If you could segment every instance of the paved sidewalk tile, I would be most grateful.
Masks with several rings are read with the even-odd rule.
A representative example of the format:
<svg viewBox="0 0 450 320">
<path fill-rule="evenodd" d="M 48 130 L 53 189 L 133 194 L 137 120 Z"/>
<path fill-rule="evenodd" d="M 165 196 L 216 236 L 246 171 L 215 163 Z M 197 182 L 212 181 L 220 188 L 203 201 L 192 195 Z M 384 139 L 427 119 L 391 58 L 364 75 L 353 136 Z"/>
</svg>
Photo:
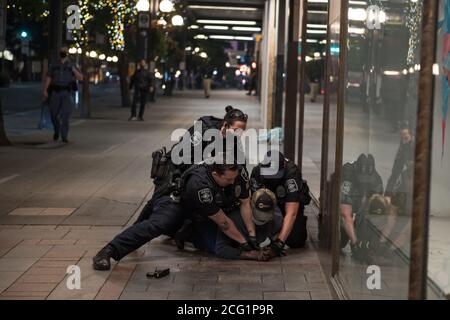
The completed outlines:
<svg viewBox="0 0 450 320">
<path fill-rule="evenodd" d="M 4 291 L 5 290 L 17 280 L 23 273 L 24 272 L 10 271 L 0 271 L 0 292 Z"/>
<path fill-rule="evenodd" d="M 134 271 L 135 266 L 128 265 L 126 266 L 119 264 L 114 269 L 96 297 L 96 300 L 114 300 L 118 299 L 121 295 L 130 278 Z"/>
<path fill-rule="evenodd" d="M 3 271 L 25 271 L 31 267 L 39 258 L 1 258 L 0 261 L 0 272 Z"/>
<path fill-rule="evenodd" d="M 39 258 L 45 255 L 52 247 L 53 246 L 42 246 L 22 245 L 18 245 L 4 256 L 4 258 Z"/>
</svg>

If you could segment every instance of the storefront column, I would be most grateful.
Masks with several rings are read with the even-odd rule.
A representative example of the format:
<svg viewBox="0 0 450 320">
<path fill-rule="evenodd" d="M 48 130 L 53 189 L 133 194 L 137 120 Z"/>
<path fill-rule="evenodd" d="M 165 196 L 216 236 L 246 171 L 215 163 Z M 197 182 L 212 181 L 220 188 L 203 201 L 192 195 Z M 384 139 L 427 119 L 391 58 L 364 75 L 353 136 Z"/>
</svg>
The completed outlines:
<svg viewBox="0 0 450 320">
<path fill-rule="evenodd" d="M 296 128 L 297 108 L 298 73 L 299 30 L 302 0 L 289 0 L 288 43 L 287 63 L 286 74 L 286 94 L 285 107 L 284 130 L 284 153 L 287 158 L 296 161 L 295 156 Z"/>
<path fill-rule="evenodd" d="M 337 112 L 336 135 L 335 168 L 335 178 L 332 187 L 332 201 L 331 205 L 332 219 L 332 224 L 333 228 L 332 233 L 332 247 L 331 247 L 333 259 L 332 266 L 332 276 L 337 275 L 339 270 L 339 259 L 340 255 L 339 238 L 340 204 L 340 189 L 342 169 L 343 159 L 344 118 L 345 104 L 346 75 L 347 57 L 348 22 L 348 9 L 349 5 L 348 0 L 342 0 L 341 4 L 340 21 L 339 55 L 339 63 L 337 95 Z"/>
<path fill-rule="evenodd" d="M 319 201 L 320 205 L 319 212 L 319 223 L 322 223 L 323 211 L 326 204 L 326 196 L 325 191 L 327 179 L 328 171 L 328 155 L 329 133 L 329 89 L 330 65 L 329 58 L 331 53 L 330 46 L 330 40 L 329 21 L 330 15 L 329 4 L 328 7 L 327 30 L 326 48 L 325 71 L 325 83 L 324 87 L 325 91 L 323 108 L 322 123 L 322 134 L 321 157 L 321 161 L 320 190 Z"/>
<path fill-rule="evenodd" d="M 261 56 L 262 63 L 261 74 L 261 94 L 262 116 L 262 122 L 265 127 L 269 129 L 272 127 L 273 119 L 272 115 L 273 113 L 272 109 L 273 105 L 273 93 L 275 88 L 275 84 L 273 80 L 275 69 L 275 53 L 276 35 L 275 24 L 276 10 L 275 1 L 265 1 L 265 9 L 263 34 Z"/>
<path fill-rule="evenodd" d="M 302 0 L 302 4 L 301 37 L 300 42 L 301 46 L 300 73 L 300 77 L 298 85 L 299 99 L 299 115 L 298 120 L 297 157 L 297 165 L 302 169 L 303 159 L 303 146 L 304 126 L 305 92 L 305 85 L 306 63 L 305 59 L 306 57 L 307 35 L 307 14 L 308 4 L 307 0 Z"/>
<path fill-rule="evenodd" d="M 409 279 L 409 290 L 408 299 L 421 300 L 426 299 L 428 251 L 428 232 L 431 172 L 431 168 L 433 121 L 433 102 L 434 88 L 433 65 L 435 60 L 436 44 L 436 35 L 438 0 L 424 1 L 422 29 L 421 60 L 421 67 L 419 81 L 419 101 L 417 115 L 416 142 L 415 157 L 413 201 L 411 241 L 410 268 Z"/>
<path fill-rule="evenodd" d="M 274 91 L 272 117 L 273 118 L 272 125 L 274 127 L 281 127 L 282 123 L 283 102 L 284 86 L 285 61 L 286 29 L 286 16 L 287 12 L 286 7 L 286 0 L 277 0 L 277 17 L 276 21 L 277 36 L 277 44 L 276 57 L 275 64 L 276 62 L 274 77 L 273 81 L 275 82 L 275 89 Z"/>
</svg>

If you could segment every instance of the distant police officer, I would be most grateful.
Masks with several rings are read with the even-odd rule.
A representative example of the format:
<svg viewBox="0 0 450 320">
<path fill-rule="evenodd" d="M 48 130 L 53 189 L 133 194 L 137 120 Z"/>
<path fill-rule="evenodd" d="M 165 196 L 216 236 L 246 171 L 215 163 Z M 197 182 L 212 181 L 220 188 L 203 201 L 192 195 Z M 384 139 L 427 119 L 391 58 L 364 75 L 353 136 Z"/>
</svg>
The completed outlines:
<svg viewBox="0 0 450 320">
<path fill-rule="evenodd" d="M 195 148 L 200 145 L 202 153 L 208 145 L 214 141 L 208 141 L 203 139 L 205 132 L 209 129 L 215 129 L 220 131 L 224 137 L 228 134 L 233 134 L 237 131 L 246 129 L 248 116 L 238 109 L 236 109 L 231 106 L 227 106 L 225 117 L 221 119 L 211 116 L 204 116 L 197 120 L 200 125 L 195 125 L 188 129 L 188 139 L 183 140 L 173 146 L 170 152 L 166 152 L 165 148 L 158 150 L 153 153 L 152 176 L 155 186 L 163 185 L 166 188 L 175 188 L 182 174 L 195 163 Z M 187 146 L 190 150 L 190 157 L 188 161 L 178 164 L 174 164 L 172 160 L 172 153 L 175 149 L 177 145 L 181 145 L 188 144 Z M 152 211 L 152 198 L 144 208 L 135 223 L 143 221 L 149 217 Z"/>
<path fill-rule="evenodd" d="M 57 141 L 61 135 L 62 141 L 68 143 L 69 119 L 74 107 L 74 103 L 73 92 L 76 88 L 76 80 L 83 81 L 83 76 L 75 65 L 68 60 L 68 47 L 63 47 L 60 51 L 60 60 L 52 64 L 49 69 L 45 80 L 43 94 L 45 99 L 49 99 L 50 112 L 54 130 L 53 140 Z"/>
<path fill-rule="evenodd" d="M 349 240 L 354 258 L 359 259 L 365 259 L 368 247 L 368 240 L 369 236 L 366 226 L 366 215 L 369 209 L 369 200 L 376 194 L 383 195 L 383 182 L 375 167 L 375 159 L 371 154 L 367 155 L 361 154 L 355 162 L 343 164 L 342 172 L 340 211 L 342 219 L 341 234 L 341 248 L 345 247 Z"/>
<path fill-rule="evenodd" d="M 93 267 L 97 270 L 110 270 L 110 257 L 118 261 L 151 240 L 163 234 L 170 235 L 178 229 L 184 217 L 183 213 L 195 212 L 198 216 L 206 218 L 200 226 L 198 245 L 206 249 L 214 248 L 214 241 L 210 242 L 212 233 L 216 237 L 217 229 L 205 223 L 210 220 L 218 225 L 221 230 L 228 236 L 239 243 L 243 251 L 248 251 L 252 248 L 236 227 L 231 219 L 227 217 L 224 211 L 235 209 L 239 210 L 240 205 L 235 202 L 240 198 L 243 204 L 241 208 L 244 220 L 249 227 L 249 234 L 255 234 L 255 230 L 251 228 L 251 210 L 248 195 L 248 189 L 238 178 L 240 171 L 238 165 L 213 164 L 209 165 L 196 165 L 183 178 L 183 186 L 181 195 L 182 203 L 178 203 L 168 195 L 164 194 L 154 200 L 152 212 L 148 219 L 130 227 L 118 235 L 93 258 Z"/>
<path fill-rule="evenodd" d="M 307 219 L 304 215 L 304 206 L 310 203 L 309 190 L 306 183 L 302 180 L 302 176 L 298 167 L 284 156 L 281 152 L 275 151 L 269 151 L 266 156 L 263 162 L 254 168 L 251 175 L 251 188 L 253 192 L 263 187 L 272 191 L 277 197 L 277 204 L 281 211 L 284 217 L 283 224 L 278 239 L 273 239 L 270 246 L 274 256 L 281 255 L 285 244 L 292 248 L 298 248 L 304 246 L 307 237 L 306 220 Z"/>
</svg>

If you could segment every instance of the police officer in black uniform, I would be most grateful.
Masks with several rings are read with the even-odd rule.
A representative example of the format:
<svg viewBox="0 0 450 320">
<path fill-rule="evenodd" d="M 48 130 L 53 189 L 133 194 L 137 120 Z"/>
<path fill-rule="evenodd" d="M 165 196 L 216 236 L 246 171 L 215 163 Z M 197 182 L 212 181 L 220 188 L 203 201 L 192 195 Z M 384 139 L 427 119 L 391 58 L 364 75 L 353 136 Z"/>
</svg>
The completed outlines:
<svg viewBox="0 0 450 320">
<path fill-rule="evenodd" d="M 247 259 L 266 260 L 264 253 L 260 251 L 257 243 L 256 232 L 249 195 L 249 181 L 247 173 L 240 166 L 232 164 L 222 165 L 215 164 L 211 165 L 204 164 L 192 167 L 184 174 L 182 183 L 184 191 L 182 197 L 187 218 L 192 221 L 193 231 L 189 240 L 198 248 L 220 256 L 224 236 L 236 243 L 238 249 L 235 258 Z M 239 224 L 234 223 L 238 215 Z"/>
<path fill-rule="evenodd" d="M 240 210 L 250 235 L 255 235 L 255 230 L 251 228 L 251 209 L 248 194 L 248 183 L 237 177 L 243 177 L 240 168 L 234 164 L 219 164 L 213 163 L 208 165 L 194 165 L 182 178 L 181 203 L 177 203 L 168 195 L 163 195 L 154 201 L 152 213 L 147 220 L 133 225 L 118 235 L 93 258 L 93 267 L 97 270 L 110 270 L 110 257 L 117 261 L 154 238 L 163 234 L 170 235 L 175 232 L 184 218 L 183 213 L 204 220 L 196 219 L 199 238 L 197 242 L 198 246 L 210 251 L 214 249 L 215 241 L 211 241 L 211 235 L 216 236 L 217 230 L 215 224 L 229 237 L 239 243 L 242 252 L 249 251 L 253 248 L 235 226 L 233 222 L 226 214 L 229 210 Z"/>
<path fill-rule="evenodd" d="M 310 200 L 309 189 L 306 183 L 303 179 L 299 168 L 291 161 L 285 158 L 281 152 L 274 150 L 270 150 L 267 154 L 263 162 L 254 168 L 251 175 L 251 186 L 252 192 L 264 187 L 272 191 L 277 197 L 277 204 L 283 215 L 284 219 L 280 234 L 277 239 L 271 241 L 270 247 L 272 256 L 278 256 L 282 254 L 285 244 L 292 248 L 298 248 L 304 246 L 307 236 L 306 222 L 307 218 L 304 215 L 304 207 L 309 204 Z"/>
<path fill-rule="evenodd" d="M 367 228 L 367 221 L 366 219 L 369 207 L 369 202 L 373 195 L 378 194 L 383 195 L 383 182 L 375 167 L 375 159 L 371 154 L 367 155 L 361 153 L 356 162 L 343 164 L 342 173 L 340 209 L 342 219 L 341 234 L 340 242 L 343 249 L 350 239 L 351 248 L 353 256 L 357 259 L 365 259 L 369 243 L 369 236 Z"/>
<path fill-rule="evenodd" d="M 50 65 L 44 85 L 43 94 L 45 100 L 49 99 L 50 112 L 54 131 L 53 141 L 57 141 L 61 135 L 62 141 L 68 143 L 69 119 L 74 107 L 73 91 L 76 90 L 76 80 L 83 81 L 83 76 L 74 64 L 69 61 L 68 56 L 68 47 L 62 47 L 60 51 L 60 60 Z"/>
<path fill-rule="evenodd" d="M 202 126 L 193 126 L 188 130 L 187 135 L 184 139 L 172 147 L 171 151 L 166 152 L 164 148 L 153 153 L 153 170 L 152 176 L 156 187 L 154 192 L 168 188 L 174 189 L 179 184 L 181 175 L 195 163 L 195 150 L 201 143 L 201 148 L 202 154 L 205 149 L 212 141 L 206 141 L 202 138 L 208 129 L 215 129 L 220 131 L 222 135 L 238 133 L 246 129 L 248 116 L 238 109 L 236 109 L 231 106 L 226 106 L 226 115 L 221 119 L 211 116 L 204 116 L 197 120 Z M 188 144 L 187 148 L 191 148 L 190 158 L 187 162 L 183 162 L 179 164 L 174 164 L 172 160 L 172 152 L 176 145 Z M 141 222 L 147 219 L 152 212 L 153 196 L 142 211 L 135 223 Z M 236 145 L 240 141 L 236 139 Z M 201 128 L 201 132 L 197 130 Z"/>
<path fill-rule="evenodd" d="M 386 188 L 385 196 L 389 197 L 390 201 L 393 195 L 396 188 L 397 190 L 400 184 L 402 173 L 409 168 L 413 168 L 414 159 L 415 155 L 415 145 L 412 133 L 408 123 L 403 121 L 400 126 L 400 144 L 396 154 L 393 167 L 389 178 L 387 183 Z"/>
</svg>

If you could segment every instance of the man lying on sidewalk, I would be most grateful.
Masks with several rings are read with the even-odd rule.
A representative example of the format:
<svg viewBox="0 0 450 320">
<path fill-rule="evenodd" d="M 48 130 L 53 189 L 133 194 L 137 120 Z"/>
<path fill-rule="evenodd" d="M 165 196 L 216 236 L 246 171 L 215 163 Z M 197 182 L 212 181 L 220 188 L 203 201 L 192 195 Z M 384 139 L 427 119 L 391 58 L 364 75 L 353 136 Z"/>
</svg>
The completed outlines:
<svg viewBox="0 0 450 320">
<path fill-rule="evenodd" d="M 253 193 L 251 200 L 252 210 L 252 217 L 255 224 L 255 230 L 256 234 L 253 238 L 249 236 L 242 217 L 238 213 L 234 212 L 229 215 L 230 219 L 234 222 L 239 231 L 247 237 L 249 243 L 254 243 L 255 248 L 259 248 L 259 245 L 267 240 L 276 239 L 281 229 L 283 221 L 283 217 L 280 210 L 276 206 L 276 198 L 274 193 L 267 189 L 261 189 Z M 218 257 L 226 259 L 237 259 L 265 261 L 269 259 L 269 253 L 268 248 L 264 250 L 260 250 L 244 251 L 240 250 L 238 243 L 227 236 L 222 232 L 218 232 L 216 240 L 215 250 L 214 254 Z"/>
<path fill-rule="evenodd" d="M 272 240 L 269 247 L 271 257 L 282 255 L 285 244 L 291 248 L 298 248 L 303 247 L 307 238 L 307 230 L 306 226 L 307 218 L 304 214 L 305 205 L 309 204 L 311 199 L 306 181 L 303 180 L 299 167 L 287 158 L 280 152 L 276 150 L 272 150 L 267 153 L 263 162 L 254 168 L 251 174 L 251 189 L 253 192 L 262 188 L 266 188 L 276 194 L 277 206 L 281 211 L 283 218 L 282 226 L 278 238 Z"/>
</svg>

